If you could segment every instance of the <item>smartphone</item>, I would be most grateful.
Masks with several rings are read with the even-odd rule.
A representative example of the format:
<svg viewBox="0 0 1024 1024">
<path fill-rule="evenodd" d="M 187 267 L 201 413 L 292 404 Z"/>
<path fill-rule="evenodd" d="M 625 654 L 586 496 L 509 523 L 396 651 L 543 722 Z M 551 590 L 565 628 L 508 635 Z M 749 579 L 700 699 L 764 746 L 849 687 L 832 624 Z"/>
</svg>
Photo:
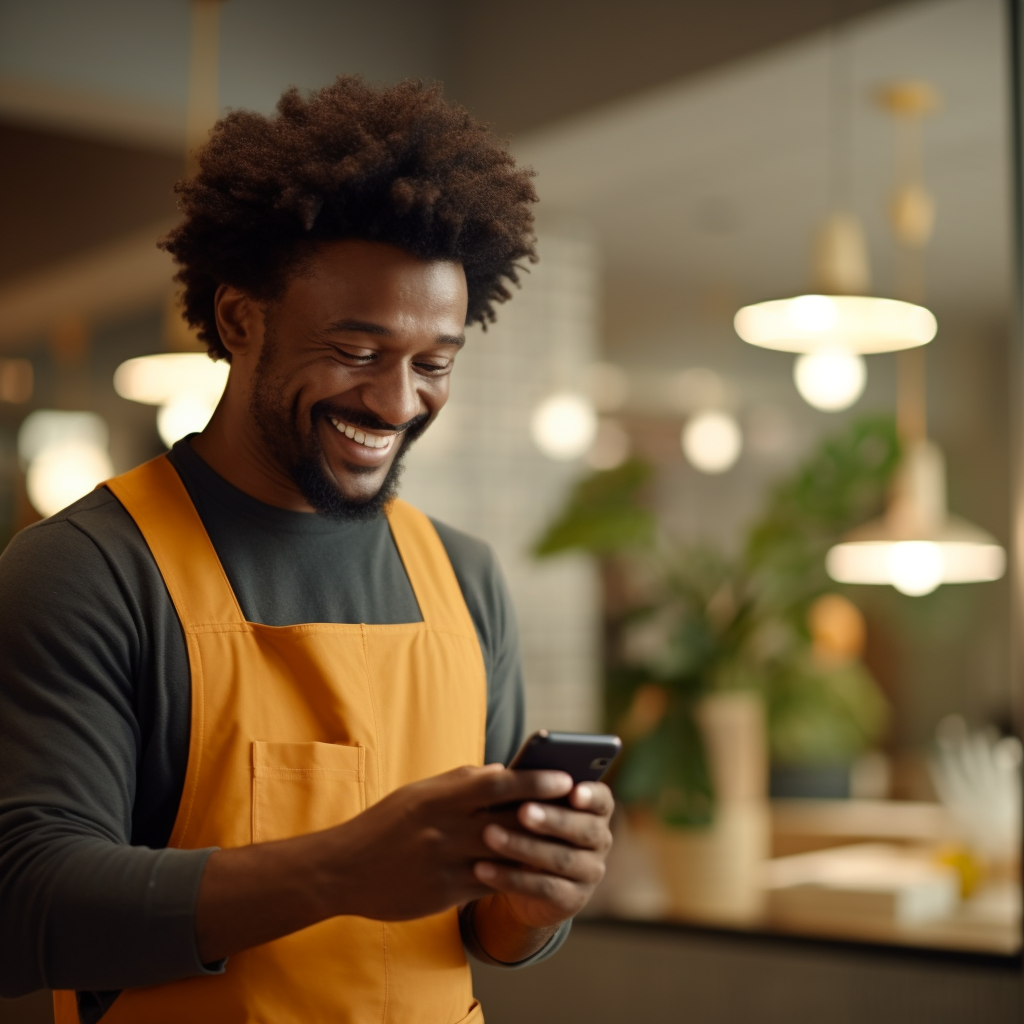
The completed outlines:
<svg viewBox="0 0 1024 1024">
<path fill-rule="evenodd" d="M 575 783 L 600 780 L 622 750 L 619 736 L 549 731 L 542 729 L 530 736 L 523 744 L 508 766 L 513 769 L 544 770 L 561 770 L 571 775 Z"/>
</svg>

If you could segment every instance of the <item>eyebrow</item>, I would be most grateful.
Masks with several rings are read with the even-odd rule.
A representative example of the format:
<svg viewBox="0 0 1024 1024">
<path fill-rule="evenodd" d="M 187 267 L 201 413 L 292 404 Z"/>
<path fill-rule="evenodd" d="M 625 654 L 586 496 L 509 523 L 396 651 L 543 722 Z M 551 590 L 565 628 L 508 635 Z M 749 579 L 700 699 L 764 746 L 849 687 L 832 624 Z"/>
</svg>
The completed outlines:
<svg viewBox="0 0 1024 1024">
<path fill-rule="evenodd" d="M 331 333 L 342 333 L 346 332 L 367 334 L 390 337 L 393 333 L 390 329 L 382 325 L 370 322 L 351 319 L 345 319 L 330 323 L 327 327 L 327 331 Z M 442 334 L 437 337 L 436 344 L 443 345 L 453 345 L 461 349 L 465 344 L 465 336 Z"/>
</svg>

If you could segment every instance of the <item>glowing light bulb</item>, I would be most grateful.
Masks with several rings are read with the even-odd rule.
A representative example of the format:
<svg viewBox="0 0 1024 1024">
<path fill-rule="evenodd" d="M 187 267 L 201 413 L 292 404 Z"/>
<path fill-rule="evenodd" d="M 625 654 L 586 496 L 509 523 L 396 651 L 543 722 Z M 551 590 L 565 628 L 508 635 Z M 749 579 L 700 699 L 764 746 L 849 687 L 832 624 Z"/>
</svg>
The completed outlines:
<svg viewBox="0 0 1024 1024">
<path fill-rule="evenodd" d="M 594 441 L 598 427 L 597 415 L 591 402 L 577 393 L 565 391 L 556 393 L 548 397 L 535 409 L 531 419 L 530 427 L 532 438 L 539 449 L 550 458 L 563 461 L 575 459 L 586 453 Z"/>
<path fill-rule="evenodd" d="M 70 440 L 43 449 L 30 463 L 26 475 L 26 489 L 31 504 L 44 517 L 51 516 L 84 496 L 113 474 L 113 466 L 106 451 L 88 442 Z"/>
<path fill-rule="evenodd" d="M 20 425 L 17 442 L 19 455 L 26 468 L 26 488 L 31 505 L 44 517 L 52 515 L 85 495 L 97 485 L 113 475 L 113 467 L 107 451 L 109 432 L 104 419 L 93 412 L 41 409 L 30 413 Z"/>
<path fill-rule="evenodd" d="M 901 593 L 911 596 L 922 596 L 935 590 L 943 580 L 944 561 L 941 545 L 928 541 L 905 541 L 892 544 L 886 554 L 886 565 L 892 585 Z"/>
<path fill-rule="evenodd" d="M 725 472 L 735 464 L 742 450 L 742 436 L 739 425 L 733 417 L 725 413 L 712 411 L 702 413 L 692 418 L 683 429 L 681 440 L 683 451 L 690 463 L 702 473 L 717 474 Z"/>
<path fill-rule="evenodd" d="M 801 396 L 812 406 L 823 411 L 835 412 L 848 408 L 858 400 L 864 391 L 867 375 L 863 357 L 856 353 L 839 349 L 809 353 L 798 356 L 794 366 L 794 381 Z"/>
</svg>

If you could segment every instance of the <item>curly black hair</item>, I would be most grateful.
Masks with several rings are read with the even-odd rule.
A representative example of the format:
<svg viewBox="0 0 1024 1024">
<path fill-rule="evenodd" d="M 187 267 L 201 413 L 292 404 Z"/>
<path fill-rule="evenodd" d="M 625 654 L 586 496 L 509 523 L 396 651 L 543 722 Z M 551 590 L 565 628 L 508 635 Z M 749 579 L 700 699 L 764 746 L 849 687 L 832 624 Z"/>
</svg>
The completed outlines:
<svg viewBox="0 0 1024 1024">
<path fill-rule="evenodd" d="M 467 323 L 494 321 L 494 304 L 507 300 L 522 268 L 520 260 L 536 261 L 531 204 L 537 201 L 531 170 L 517 167 L 505 144 L 462 108 L 444 100 L 439 86 L 410 81 L 377 90 L 357 76 L 341 76 L 332 84 L 305 97 L 292 87 L 282 95 L 273 119 L 250 111 L 233 111 L 217 123 L 200 155 L 196 175 L 175 185 L 184 220 L 158 243 L 178 262 L 184 315 L 214 358 L 230 358 L 219 337 L 214 316 L 214 297 L 219 284 L 231 284 L 261 301 L 274 300 L 320 242 L 342 239 L 359 239 L 393 244 L 423 259 L 458 261 L 464 268 L 468 287 Z"/>
</svg>

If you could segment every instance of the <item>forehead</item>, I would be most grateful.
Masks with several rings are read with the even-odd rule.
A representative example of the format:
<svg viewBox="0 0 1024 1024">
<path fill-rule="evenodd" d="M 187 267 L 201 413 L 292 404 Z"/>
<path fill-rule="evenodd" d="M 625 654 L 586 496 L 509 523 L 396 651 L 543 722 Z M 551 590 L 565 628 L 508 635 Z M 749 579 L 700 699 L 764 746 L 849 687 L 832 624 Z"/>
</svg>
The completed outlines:
<svg viewBox="0 0 1024 1024">
<path fill-rule="evenodd" d="M 443 260 L 425 260 L 391 245 L 359 240 L 344 240 L 324 243 L 305 259 L 299 271 L 289 280 L 280 304 L 305 317 L 359 317 L 385 321 L 395 317 L 427 317 L 457 322 L 460 330 L 465 321 L 467 299 L 466 278 L 461 264 Z"/>
</svg>

